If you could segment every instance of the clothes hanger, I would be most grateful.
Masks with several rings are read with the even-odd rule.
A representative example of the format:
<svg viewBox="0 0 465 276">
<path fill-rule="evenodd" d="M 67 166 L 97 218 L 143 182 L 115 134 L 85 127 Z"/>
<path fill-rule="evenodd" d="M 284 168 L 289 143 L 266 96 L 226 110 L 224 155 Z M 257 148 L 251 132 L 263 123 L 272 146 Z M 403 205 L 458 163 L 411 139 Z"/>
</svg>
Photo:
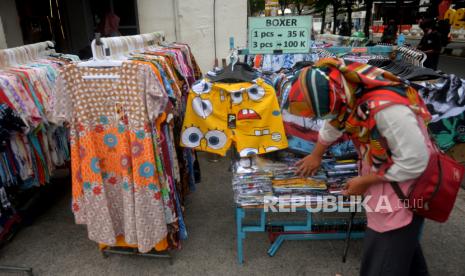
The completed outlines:
<svg viewBox="0 0 465 276">
<path fill-rule="evenodd" d="M 92 41 L 91 46 L 93 57 L 92 59 L 87 61 L 78 63 L 77 67 L 118 67 L 122 66 L 123 62 L 122 60 L 108 59 L 111 54 L 111 50 L 106 41 L 97 36 L 97 38 Z M 104 59 L 100 59 L 99 56 L 100 56 L 97 50 L 97 44 L 101 45 L 102 47 Z M 115 78 L 114 75 L 109 78 Z M 115 77 L 119 79 L 119 76 Z M 96 77 L 95 75 L 91 77 Z M 97 78 L 102 78 L 101 76 Z M 86 77 L 88 76 L 83 76 Z"/>
<path fill-rule="evenodd" d="M 292 68 L 292 72 L 293 70 L 294 72 L 302 69 L 303 68 L 311 66 L 313 66 L 314 63 L 311 61 L 301 61 L 297 62 Z"/>
<path fill-rule="evenodd" d="M 129 36 L 102 38 L 98 34 L 92 42 L 91 46 L 93 58 L 88 61 L 78 63 L 77 67 L 118 67 L 122 66 L 124 61 L 128 58 L 130 52 L 134 51 L 135 49 L 144 48 L 146 43 L 144 38 L 153 39 L 160 37 L 160 32 L 155 33 Z M 88 79 L 111 78 L 119 78 L 119 75 L 101 75 L 99 76 L 83 76 L 83 78 Z M 102 54 L 100 52 L 96 47 L 100 46 Z"/>
<path fill-rule="evenodd" d="M 224 82 L 228 83 L 245 82 L 251 82 L 258 77 L 257 72 L 249 65 L 245 63 L 239 62 L 238 53 L 237 49 L 233 49 L 230 55 L 230 64 L 224 68 L 216 72 L 214 76 L 210 75 L 209 79 L 214 82 Z"/>
</svg>

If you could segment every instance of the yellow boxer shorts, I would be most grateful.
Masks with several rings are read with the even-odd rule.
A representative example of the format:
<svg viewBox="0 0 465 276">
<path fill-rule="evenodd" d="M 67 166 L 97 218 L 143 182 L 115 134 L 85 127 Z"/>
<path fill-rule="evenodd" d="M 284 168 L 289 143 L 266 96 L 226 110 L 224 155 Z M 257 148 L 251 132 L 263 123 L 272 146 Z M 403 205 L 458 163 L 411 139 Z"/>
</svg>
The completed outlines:
<svg viewBox="0 0 465 276">
<path fill-rule="evenodd" d="M 274 89 L 262 79 L 258 79 L 253 82 L 233 83 L 211 83 L 206 78 L 194 84 L 189 94 L 181 137 L 181 146 L 209 152 L 225 156 L 233 141 L 241 157 L 265 153 L 287 148 L 288 145 L 280 110 Z"/>
</svg>

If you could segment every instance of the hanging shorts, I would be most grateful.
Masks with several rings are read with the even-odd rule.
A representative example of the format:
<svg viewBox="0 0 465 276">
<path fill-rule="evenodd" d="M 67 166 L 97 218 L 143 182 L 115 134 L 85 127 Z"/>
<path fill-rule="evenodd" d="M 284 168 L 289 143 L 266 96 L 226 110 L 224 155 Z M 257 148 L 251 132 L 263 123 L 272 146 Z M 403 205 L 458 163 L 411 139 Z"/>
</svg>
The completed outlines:
<svg viewBox="0 0 465 276">
<path fill-rule="evenodd" d="M 233 142 L 241 157 L 266 153 L 287 148 L 288 144 L 284 129 L 282 118 L 276 95 L 273 87 L 265 83 L 263 79 L 258 79 L 253 82 L 233 83 L 212 83 L 205 79 L 194 84 L 189 94 L 181 137 L 181 146 L 218 154 L 224 156 Z"/>
</svg>

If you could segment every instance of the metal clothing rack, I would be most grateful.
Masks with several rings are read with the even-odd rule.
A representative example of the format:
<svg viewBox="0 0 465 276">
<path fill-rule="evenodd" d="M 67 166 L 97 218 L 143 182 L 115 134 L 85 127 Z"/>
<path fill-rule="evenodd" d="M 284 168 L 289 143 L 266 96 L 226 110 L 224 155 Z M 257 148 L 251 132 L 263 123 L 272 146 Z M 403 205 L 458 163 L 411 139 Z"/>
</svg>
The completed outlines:
<svg viewBox="0 0 465 276">
<path fill-rule="evenodd" d="M 33 272 L 32 268 L 28 267 L 24 267 L 10 266 L 0 265 L 0 271 L 9 272 L 23 272 L 27 274 L 29 276 L 33 276 Z"/>
<path fill-rule="evenodd" d="M 396 50 L 398 54 L 398 58 L 403 59 L 401 60 L 416 66 L 423 67 L 423 65 L 427 58 L 427 56 L 424 52 L 414 48 L 406 46 L 401 46 L 396 49 Z"/>
<path fill-rule="evenodd" d="M 0 49 L 0 68 L 14 66 L 28 63 L 40 58 L 51 54 L 56 53 L 54 49 L 55 45 L 52 41 L 43 41 L 45 42 L 36 43 L 17 47 L 4 49 Z"/>
<path fill-rule="evenodd" d="M 395 48 L 392 46 L 382 46 L 378 45 L 378 46 L 356 47 L 334 47 L 322 48 L 330 52 L 336 54 L 349 54 L 347 53 L 360 54 L 381 55 L 388 55 L 393 52 Z"/>
<path fill-rule="evenodd" d="M 108 37 L 102 38 L 98 34 L 91 44 L 93 60 L 98 61 L 103 61 L 111 59 L 109 58 L 116 59 L 120 58 L 124 59 L 124 56 L 133 51 L 139 50 L 147 47 L 159 44 L 165 40 L 165 34 L 161 31 L 137 35 L 126 36 Z M 140 253 L 137 248 L 118 246 L 105 246 L 100 248 L 102 256 L 105 258 L 112 254 L 125 255 L 142 256 L 146 257 L 168 259 L 172 265 L 173 263 L 173 257 L 169 251 L 162 251 L 160 252 L 153 250 L 147 253 Z"/>
<path fill-rule="evenodd" d="M 94 59 L 99 60 L 104 59 L 110 56 L 115 57 L 124 55 L 134 50 L 141 49 L 145 47 L 158 44 L 165 40 L 165 34 L 161 31 L 156 32 L 137 35 L 126 36 L 110 37 L 101 38 L 98 34 L 91 44 L 92 54 Z"/>
<path fill-rule="evenodd" d="M 45 56 L 56 53 L 54 49 L 54 43 L 51 41 L 43 41 L 45 42 L 36 43 L 12 48 L 2 49 L 0 51 L 0 68 L 15 66 L 22 64 L 26 64 Z M 33 275 L 33 271 L 32 267 L 25 267 L 5 265 L 0 265 L 0 271 L 7 272 L 23 272 L 31 276 Z"/>
<path fill-rule="evenodd" d="M 376 45 L 378 46 L 356 47 L 335 47 L 317 48 L 313 48 L 307 53 L 303 53 L 301 54 L 317 53 L 322 50 L 338 55 L 339 54 L 346 54 L 350 53 L 359 54 L 386 55 L 388 55 L 395 50 L 395 46 L 386 46 Z M 238 50 L 239 55 L 249 55 L 249 48 L 244 48 Z M 283 54 L 283 50 L 274 50 L 273 54 Z"/>
<path fill-rule="evenodd" d="M 169 260 L 170 265 L 173 265 L 174 261 L 174 259 L 172 255 L 169 251 L 163 251 L 159 252 L 155 251 L 154 250 L 147 253 L 140 253 L 136 248 L 114 247 L 108 247 L 101 250 L 101 253 L 104 258 L 108 258 L 110 254 L 123 255 L 140 256 L 154 258 L 166 259 Z"/>
</svg>

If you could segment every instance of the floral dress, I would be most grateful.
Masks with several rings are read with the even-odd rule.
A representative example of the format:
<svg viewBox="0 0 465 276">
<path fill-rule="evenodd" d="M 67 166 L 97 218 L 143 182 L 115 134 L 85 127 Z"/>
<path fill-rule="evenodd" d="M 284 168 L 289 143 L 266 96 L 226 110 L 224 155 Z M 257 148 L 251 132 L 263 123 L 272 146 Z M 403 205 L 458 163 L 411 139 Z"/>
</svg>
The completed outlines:
<svg viewBox="0 0 465 276">
<path fill-rule="evenodd" d="M 89 238 L 99 243 L 113 245 L 122 237 L 127 244 L 137 245 L 140 252 L 148 252 L 167 235 L 167 229 L 160 186 L 160 180 L 156 167 L 156 155 L 152 133 L 152 123 L 165 108 L 168 98 L 166 93 L 154 73 L 148 66 L 125 61 L 121 67 L 100 68 L 80 67 L 74 64 L 64 67 L 57 81 L 54 116 L 54 121 L 66 121 L 70 123 L 70 132 L 73 197 L 72 209 L 77 223 L 87 225 Z"/>
</svg>

